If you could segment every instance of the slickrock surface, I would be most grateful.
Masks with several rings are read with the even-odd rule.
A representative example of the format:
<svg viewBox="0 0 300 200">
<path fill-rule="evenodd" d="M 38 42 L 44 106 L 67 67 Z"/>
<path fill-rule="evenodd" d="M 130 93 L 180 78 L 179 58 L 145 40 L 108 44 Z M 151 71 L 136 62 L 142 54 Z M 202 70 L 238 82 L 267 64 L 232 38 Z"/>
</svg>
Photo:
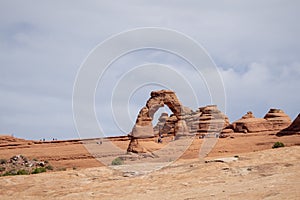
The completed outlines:
<svg viewBox="0 0 300 200">
<path fill-rule="evenodd" d="M 196 160 L 180 161 L 162 169 L 148 174 L 134 176 L 133 171 L 123 172 L 115 171 L 109 168 L 103 167 L 58 172 L 54 172 L 32 175 L 5 177 L 0 177 L 0 193 L 1 199 L 115 199 L 180 199 L 292 199 L 299 199 L 300 195 L 299 189 L 300 185 L 299 176 L 300 178 L 300 147 L 293 146 L 284 148 L 272 149 L 258 152 L 239 154 L 237 159 L 222 158 L 222 159 L 209 158 L 205 159 L 212 162 L 205 163 Z M 149 165 L 145 164 L 139 164 L 146 172 Z M 226 160 L 226 162 L 214 162 L 214 160 Z M 123 167 L 127 166 L 117 166 L 115 169 Z"/>
</svg>

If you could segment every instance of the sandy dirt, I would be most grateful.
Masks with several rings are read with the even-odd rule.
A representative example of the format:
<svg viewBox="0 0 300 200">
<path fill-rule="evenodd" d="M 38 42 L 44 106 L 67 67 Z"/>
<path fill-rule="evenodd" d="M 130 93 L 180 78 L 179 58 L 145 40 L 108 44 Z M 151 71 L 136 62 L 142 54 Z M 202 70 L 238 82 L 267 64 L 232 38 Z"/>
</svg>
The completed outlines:
<svg viewBox="0 0 300 200">
<path fill-rule="evenodd" d="M 183 160 L 165 168 L 148 174 L 128 177 L 125 173 L 121 173 L 106 167 L 89 168 L 78 170 L 73 170 L 25 176 L 1 177 L 0 180 L 1 189 L 0 191 L 1 199 L 299 199 L 300 195 L 299 187 L 300 185 L 300 146 L 290 147 L 240 154 L 238 160 L 227 163 L 215 162 L 204 163 L 197 160 Z"/>
<path fill-rule="evenodd" d="M 104 155 L 97 155 L 97 152 L 104 152 L 105 154 L 113 152 L 113 149 L 104 147 L 106 145 L 98 145 L 99 140 L 87 140 L 83 141 L 77 140 L 55 141 L 48 141 L 44 142 L 36 141 L 29 141 L 16 138 L 12 138 L 7 136 L 0 136 L 0 158 L 8 159 L 15 155 L 21 154 L 31 159 L 35 158 L 39 160 L 48 160 L 55 168 L 82 168 L 103 166 L 104 165 L 95 158 L 103 156 Z M 300 145 L 300 135 L 295 135 L 280 137 L 275 136 L 273 132 L 264 132 L 266 133 L 252 134 L 235 134 L 231 137 L 223 138 L 218 139 L 216 144 L 208 156 L 227 156 L 241 153 L 258 151 L 266 149 L 270 149 L 275 142 L 279 141 L 283 142 L 286 146 Z M 187 151 L 186 150 L 180 158 L 187 159 L 199 158 L 199 151 L 204 140 L 195 137 Z M 113 138 L 108 141 L 111 142 L 121 150 L 118 153 L 112 154 L 110 160 L 112 160 L 120 154 L 126 154 L 126 150 L 129 143 L 128 138 L 121 137 L 119 138 Z M 140 143 L 152 152 L 165 146 L 171 138 L 163 138 L 164 142 L 162 144 L 158 144 L 155 139 L 150 139 L 144 142 Z"/>
<path fill-rule="evenodd" d="M 8 158 L 17 154 L 22 154 L 28 157 L 48 160 L 55 168 L 66 167 L 67 171 L 48 172 L 43 174 L 0 177 L 0 193 L 1 199 L 300 199 L 300 135 L 278 137 L 271 133 L 262 133 L 260 134 L 236 134 L 232 137 L 219 139 L 216 145 L 205 159 L 207 163 L 198 159 L 200 147 L 204 140 L 196 138 L 188 150 L 183 154 L 179 160 L 167 167 L 164 162 L 154 162 L 126 163 L 120 166 L 108 167 L 104 166 L 88 152 L 81 141 L 58 141 L 52 142 L 16 141 L 0 142 L 0 158 Z M 123 138 L 113 139 L 113 143 L 125 150 L 129 141 Z M 158 144 L 150 140 L 144 142 L 148 149 L 157 149 L 166 144 Z M 282 141 L 287 147 L 275 149 L 271 148 L 275 141 Z M 83 141 L 97 147 L 97 140 Z M 226 158 L 224 162 L 214 162 L 215 158 Z M 152 170 L 164 166 L 161 170 L 154 171 Z M 233 161 L 234 156 L 239 157 Z M 117 156 L 112 153 L 112 157 Z"/>
</svg>

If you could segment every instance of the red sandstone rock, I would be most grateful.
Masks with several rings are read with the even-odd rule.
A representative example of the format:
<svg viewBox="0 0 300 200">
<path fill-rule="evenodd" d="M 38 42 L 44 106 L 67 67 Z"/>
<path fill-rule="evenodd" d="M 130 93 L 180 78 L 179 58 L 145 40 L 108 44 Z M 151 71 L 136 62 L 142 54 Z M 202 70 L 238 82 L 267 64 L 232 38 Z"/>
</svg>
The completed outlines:
<svg viewBox="0 0 300 200">
<path fill-rule="evenodd" d="M 281 110 L 280 109 L 276 109 L 272 108 L 273 109 L 270 109 L 268 113 L 264 116 L 264 120 L 265 119 L 272 123 L 272 130 L 281 130 L 286 128 L 291 124 L 291 120 L 290 117 Z"/>
<path fill-rule="evenodd" d="M 175 92 L 169 90 L 151 91 L 151 98 L 147 101 L 146 106 L 141 109 L 137 118 L 136 122 L 130 135 L 132 138 L 127 151 L 134 152 L 141 152 L 146 151 L 138 145 L 138 140 L 152 137 L 156 136 L 163 137 L 164 135 L 171 134 L 177 137 L 193 135 L 200 132 L 203 134 L 210 132 L 216 132 L 220 133 L 223 129 L 229 125 L 229 121 L 227 116 L 226 116 L 218 109 L 216 105 L 210 105 L 203 107 L 199 108 L 198 111 L 194 112 L 189 108 L 182 105 L 176 96 Z M 159 108 L 167 105 L 173 113 L 170 117 L 167 113 L 163 113 L 160 117 L 156 126 L 153 128 L 152 124 L 152 120 L 155 113 Z"/>
<path fill-rule="evenodd" d="M 129 145 L 127 149 L 127 152 L 140 153 L 147 153 L 148 151 L 143 147 L 139 144 L 138 139 L 132 138 Z"/>
<path fill-rule="evenodd" d="M 219 110 L 218 109 L 216 105 L 207 105 L 209 106 L 199 108 L 199 110 L 201 113 L 200 117 L 199 118 L 199 130 L 198 128 L 197 132 L 218 132 L 222 131 L 225 127 L 229 125 L 229 121 L 227 116 L 225 115 Z"/>
<path fill-rule="evenodd" d="M 178 99 L 175 93 L 175 92 L 168 90 L 162 90 L 158 91 L 155 91 L 151 92 L 151 96 L 149 100 L 147 101 L 146 106 L 141 109 L 137 118 L 136 123 L 132 131 L 131 136 L 134 138 L 144 138 L 153 137 L 154 135 L 152 123 L 153 118 L 154 114 L 159 108 L 165 106 L 163 105 L 167 105 L 174 114 L 176 116 L 177 120 L 179 116 L 183 115 L 184 111 L 183 107 L 184 108 Z"/>
<path fill-rule="evenodd" d="M 143 147 L 139 145 L 138 140 L 157 136 L 162 137 L 167 134 L 171 134 L 175 136 L 186 136 L 195 134 L 220 133 L 220 136 L 224 137 L 228 136 L 234 132 L 253 133 L 253 132 L 274 131 L 281 130 L 289 126 L 291 122 L 289 116 L 279 109 L 270 109 L 268 113 L 262 118 L 256 118 L 251 111 L 247 112 L 243 117 L 232 124 L 229 123 L 228 117 L 219 110 L 216 105 L 210 105 L 200 108 L 194 112 L 189 108 L 182 105 L 173 91 L 168 90 L 152 91 L 151 96 L 147 102 L 145 107 L 143 107 L 140 111 L 130 136 L 132 138 L 128 148 L 128 152 L 145 153 L 146 151 Z M 167 113 L 163 113 L 160 117 L 156 126 L 153 128 L 152 122 L 155 112 L 161 107 L 165 106 L 166 104 L 173 113 L 169 117 Z"/>
<path fill-rule="evenodd" d="M 145 138 L 154 137 L 154 132 L 152 122 L 154 114 L 160 107 L 167 105 L 173 113 L 173 116 L 175 116 L 174 122 L 179 120 L 180 117 L 186 113 L 190 113 L 190 110 L 186 108 L 181 104 L 176 95 L 174 91 L 168 90 L 160 90 L 158 91 L 152 91 L 150 99 L 147 101 L 146 106 L 141 109 L 137 118 L 136 122 L 130 135 L 132 138 L 127 151 L 132 152 L 140 152 L 143 150 L 138 147 L 138 139 Z M 171 126 L 168 128 L 172 129 L 172 127 L 175 131 L 185 131 L 186 129 L 183 122 L 178 125 L 176 130 L 173 128 L 176 126 Z"/>
<path fill-rule="evenodd" d="M 300 114 L 298 114 L 298 115 L 294 121 L 286 128 L 277 133 L 277 136 L 291 135 L 294 134 L 300 134 Z"/>
<path fill-rule="evenodd" d="M 255 117 L 251 111 L 248 111 L 243 117 L 242 115 L 242 119 L 255 118 Z"/>
<path fill-rule="evenodd" d="M 252 133 L 255 132 L 274 131 L 281 130 L 287 127 L 291 122 L 289 116 L 285 114 L 282 110 L 278 109 L 270 109 L 268 113 L 266 114 L 264 118 L 255 118 L 254 115 L 250 111 L 240 119 L 233 123 L 232 125 L 235 132 L 242 132 L 246 133 L 248 132 Z"/>
</svg>

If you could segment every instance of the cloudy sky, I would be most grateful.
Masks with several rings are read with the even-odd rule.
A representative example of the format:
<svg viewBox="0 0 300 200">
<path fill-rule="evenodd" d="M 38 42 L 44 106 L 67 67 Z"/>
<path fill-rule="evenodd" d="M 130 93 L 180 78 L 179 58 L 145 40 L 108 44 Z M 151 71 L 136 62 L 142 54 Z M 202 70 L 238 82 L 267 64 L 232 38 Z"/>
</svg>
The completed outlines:
<svg viewBox="0 0 300 200">
<path fill-rule="evenodd" d="M 300 111 L 300 48 L 299 1 L 295 0 L 285 1 L 281 0 L 213 1 L 74 1 L 28 1 L 1 0 L 0 6 L 0 132 L 30 139 L 50 138 L 78 138 L 73 118 L 72 107 L 72 95 L 74 82 L 79 68 L 93 48 L 109 37 L 123 31 L 141 27 L 160 27 L 176 30 L 194 39 L 204 47 L 216 64 L 223 80 L 226 97 L 226 107 L 222 111 L 228 115 L 232 122 L 251 109 L 256 117 L 262 117 L 272 107 L 283 109 L 293 120 Z M 106 135 L 114 135 L 123 134 L 130 129 L 139 109 L 143 106 L 149 95 L 150 90 L 164 87 L 158 84 L 146 85 L 134 91 L 128 91 L 131 95 L 127 106 L 130 119 L 125 128 L 117 125 L 113 116 L 118 113 L 118 98 L 111 111 L 111 98 L 113 89 L 121 79 L 123 74 L 135 66 L 151 63 L 167 64 L 191 82 L 199 100 L 196 104 L 189 101 L 189 97 L 178 93 L 182 103 L 194 109 L 212 103 L 203 80 L 195 80 L 188 64 L 174 55 L 156 50 L 142 50 L 122 57 L 113 64 L 107 74 L 104 85 L 97 88 L 95 99 L 97 116 Z M 164 80 L 173 78 L 162 74 L 156 76 Z"/>
</svg>

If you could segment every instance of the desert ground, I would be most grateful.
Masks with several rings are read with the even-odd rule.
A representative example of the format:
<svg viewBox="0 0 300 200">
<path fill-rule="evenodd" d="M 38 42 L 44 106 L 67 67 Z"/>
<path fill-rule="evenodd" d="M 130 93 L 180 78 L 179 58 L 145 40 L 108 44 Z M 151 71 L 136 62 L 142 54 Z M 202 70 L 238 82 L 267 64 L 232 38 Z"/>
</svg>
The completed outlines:
<svg viewBox="0 0 300 200">
<path fill-rule="evenodd" d="M 253 134 L 235 134 L 226 138 L 220 138 L 210 153 L 199 160 L 199 150 L 205 140 L 195 137 L 189 147 L 176 162 L 165 164 L 168 160 L 151 161 L 151 157 L 139 162 L 125 161 L 124 165 L 114 166 L 106 166 L 100 162 L 98 158 L 104 155 L 94 153 L 93 149 L 106 149 L 105 143 L 110 142 L 122 150 L 109 155 L 111 160 L 121 153 L 126 151 L 129 141 L 127 137 L 121 137 L 105 139 L 101 145 L 97 144 L 98 139 L 84 140 L 48 141 L 42 142 L 19 139 L 8 136 L 0 136 L 0 158 L 8 159 L 12 156 L 20 154 L 32 159 L 46 160 L 54 166 L 54 171 L 38 174 L 0 177 L 0 191 L 1 199 L 300 199 L 299 189 L 300 185 L 300 135 L 294 135 L 277 137 L 273 131 Z M 151 151 L 159 150 L 168 143 L 168 138 L 164 138 L 164 143 L 158 144 L 153 138 L 143 142 L 144 146 Z M 285 148 L 272 149 L 272 145 L 277 141 L 284 142 Z M 107 148 L 106 152 L 114 152 Z M 65 171 L 59 170 L 64 167 Z"/>
</svg>

